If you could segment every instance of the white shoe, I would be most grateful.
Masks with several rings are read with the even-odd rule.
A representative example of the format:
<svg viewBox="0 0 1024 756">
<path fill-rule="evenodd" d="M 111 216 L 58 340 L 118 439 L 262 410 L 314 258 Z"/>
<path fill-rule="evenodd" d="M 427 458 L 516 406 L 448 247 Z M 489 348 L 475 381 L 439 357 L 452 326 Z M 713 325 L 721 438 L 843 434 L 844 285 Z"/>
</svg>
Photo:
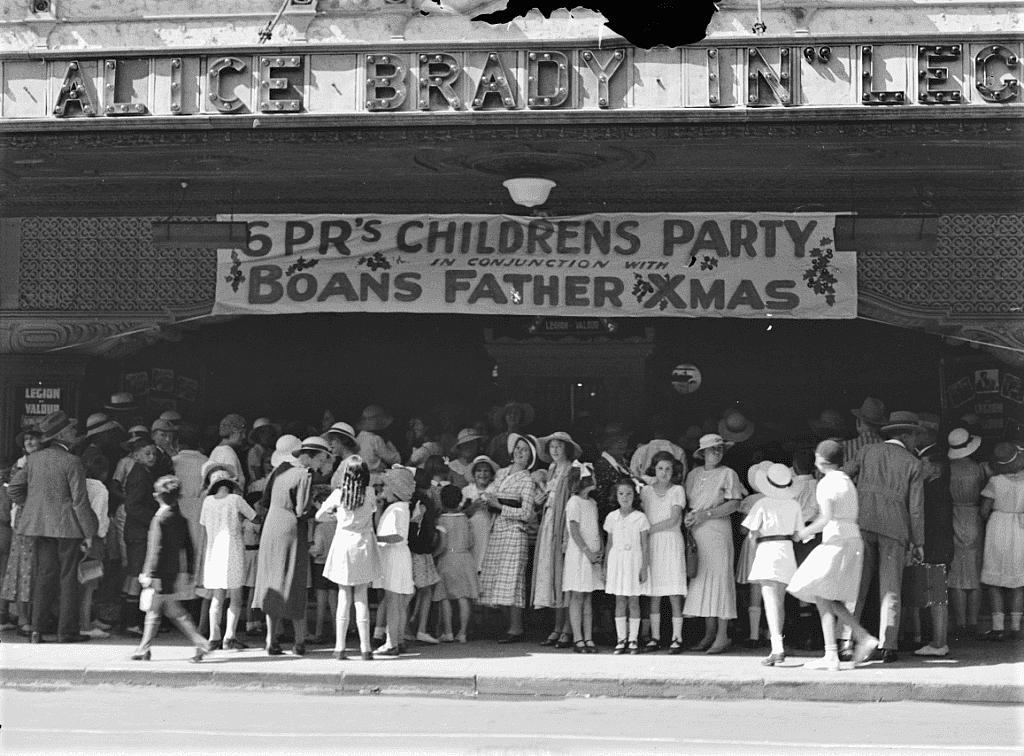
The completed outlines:
<svg viewBox="0 0 1024 756">
<path fill-rule="evenodd" d="M 930 645 L 926 645 L 914 651 L 914 655 L 919 656 L 924 656 L 943 657 L 949 654 L 948 646 L 936 647 Z"/>
<path fill-rule="evenodd" d="M 104 631 L 109 631 L 112 626 L 97 619 L 92 621 L 91 627 L 97 629 Z"/>
<path fill-rule="evenodd" d="M 100 628 L 92 628 L 87 631 L 80 633 L 93 639 L 105 639 L 111 637 L 109 633 L 99 629 Z"/>
<path fill-rule="evenodd" d="M 417 633 L 416 640 L 420 642 L 429 644 L 436 645 L 441 641 L 425 632 L 423 633 Z"/>
</svg>

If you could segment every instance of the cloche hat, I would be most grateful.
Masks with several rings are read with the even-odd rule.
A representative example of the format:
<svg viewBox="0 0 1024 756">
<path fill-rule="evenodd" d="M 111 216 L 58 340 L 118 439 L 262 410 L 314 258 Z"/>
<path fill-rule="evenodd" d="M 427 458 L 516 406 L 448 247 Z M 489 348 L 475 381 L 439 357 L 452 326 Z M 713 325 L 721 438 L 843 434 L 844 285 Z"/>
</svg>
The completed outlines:
<svg viewBox="0 0 1024 756">
<path fill-rule="evenodd" d="M 333 456 L 328 445 L 321 436 L 310 436 L 303 440 L 297 453 L 308 453 L 312 455 L 319 453 L 324 453 Z"/>
<path fill-rule="evenodd" d="M 26 436 L 31 435 L 41 439 L 42 434 L 37 425 L 35 423 L 24 428 L 15 436 L 14 443 L 19 450 L 23 447 Z"/>
<path fill-rule="evenodd" d="M 1005 441 L 997 444 L 993 451 L 991 463 L 994 472 L 998 474 L 1012 474 L 1024 469 L 1024 451 L 1014 443 L 1009 441 Z"/>
<path fill-rule="evenodd" d="M 343 422 L 336 422 L 322 435 L 326 436 L 331 434 L 335 434 L 341 436 L 349 442 L 351 446 L 359 446 L 356 437 L 356 433 L 354 429 L 350 424 Z"/>
<path fill-rule="evenodd" d="M 981 446 L 982 440 L 980 436 L 971 435 L 967 429 L 963 428 L 956 428 L 947 435 L 948 450 L 947 455 L 949 459 L 959 459 L 968 457 L 976 451 Z"/>
</svg>

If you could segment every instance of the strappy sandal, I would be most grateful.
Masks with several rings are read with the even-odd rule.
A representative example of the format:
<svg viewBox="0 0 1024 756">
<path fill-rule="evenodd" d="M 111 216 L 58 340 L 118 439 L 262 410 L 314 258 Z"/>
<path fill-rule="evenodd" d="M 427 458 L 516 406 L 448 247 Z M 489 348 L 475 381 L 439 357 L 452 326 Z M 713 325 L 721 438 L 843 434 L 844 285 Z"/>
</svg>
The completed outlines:
<svg viewBox="0 0 1024 756">
<path fill-rule="evenodd" d="M 595 643 L 592 639 L 586 639 L 585 641 L 586 653 L 593 654 L 598 653 L 598 649 Z"/>
<path fill-rule="evenodd" d="M 613 650 L 613 654 L 620 655 L 625 653 L 626 649 L 626 641 L 622 641 L 618 641 Z"/>
<path fill-rule="evenodd" d="M 566 633 L 561 633 L 558 640 L 553 646 L 557 649 L 569 649 L 572 645 L 571 635 Z"/>
<path fill-rule="evenodd" d="M 627 650 L 630 655 L 636 655 L 641 653 L 641 650 L 637 641 L 629 641 L 627 645 Z"/>
<path fill-rule="evenodd" d="M 583 653 L 587 653 L 587 648 L 584 640 L 579 640 L 574 643 L 572 647 L 573 652 L 578 654 Z"/>
</svg>

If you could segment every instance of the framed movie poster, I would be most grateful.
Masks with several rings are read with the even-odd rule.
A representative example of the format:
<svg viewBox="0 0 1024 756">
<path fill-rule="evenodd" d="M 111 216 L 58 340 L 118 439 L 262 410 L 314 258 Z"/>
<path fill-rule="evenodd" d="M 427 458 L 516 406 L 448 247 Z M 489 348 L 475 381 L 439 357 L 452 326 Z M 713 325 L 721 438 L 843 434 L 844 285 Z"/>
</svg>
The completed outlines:
<svg viewBox="0 0 1024 756">
<path fill-rule="evenodd" d="M 1011 367 L 991 355 L 973 355 L 943 359 L 942 366 L 944 428 L 951 429 L 955 427 L 967 427 L 971 432 L 982 436 L 991 444 L 1002 439 L 1024 441 L 1024 371 Z"/>
</svg>

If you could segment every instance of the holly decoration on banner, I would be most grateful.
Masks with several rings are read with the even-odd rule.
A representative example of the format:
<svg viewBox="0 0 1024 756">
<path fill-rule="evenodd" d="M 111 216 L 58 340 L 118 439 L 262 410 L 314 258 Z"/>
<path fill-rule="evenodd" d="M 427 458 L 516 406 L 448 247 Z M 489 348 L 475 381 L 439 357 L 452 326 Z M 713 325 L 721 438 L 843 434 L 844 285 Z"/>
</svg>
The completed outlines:
<svg viewBox="0 0 1024 756">
<path fill-rule="evenodd" d="M 823 295 L 828 306 L 834 306 L 836 300 L 835 289 L 838 280 L 829 266 L 834 257 L 834 252 L 831 248 L 833 240 L 827 236 L 820 239 L 819 246 L 811 249 L 808 254 L 812 259 L 811 267 L 804 273 L 803 277 L 807 284 L 818 296 Z"/>
</svg>

